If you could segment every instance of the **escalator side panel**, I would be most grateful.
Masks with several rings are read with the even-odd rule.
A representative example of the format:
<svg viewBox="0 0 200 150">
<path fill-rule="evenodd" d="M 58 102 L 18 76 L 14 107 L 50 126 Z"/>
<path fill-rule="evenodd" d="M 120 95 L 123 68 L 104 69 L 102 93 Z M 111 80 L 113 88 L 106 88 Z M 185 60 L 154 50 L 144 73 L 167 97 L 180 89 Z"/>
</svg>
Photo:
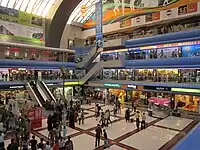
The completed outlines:
<svg viewBox="0 0 200 150">
<path fill-rule="evenodd" d="M 28 93 L 32 100 L 38 103 L 41 108 L 42 106 L 42 104 L 34 91 L 29 82 L 27 82 L 26 88 L 28 92 Z"/>
<path fill-rule="evenodd" d="M 56 100 L 54 96 L 49 89 L 46 84 L 42 81 L 39 83 L 39 87 L 40 85 L 42 89 L 46 95 L 49 99 L 54 101 L 55 103 Z"/>
</svg>

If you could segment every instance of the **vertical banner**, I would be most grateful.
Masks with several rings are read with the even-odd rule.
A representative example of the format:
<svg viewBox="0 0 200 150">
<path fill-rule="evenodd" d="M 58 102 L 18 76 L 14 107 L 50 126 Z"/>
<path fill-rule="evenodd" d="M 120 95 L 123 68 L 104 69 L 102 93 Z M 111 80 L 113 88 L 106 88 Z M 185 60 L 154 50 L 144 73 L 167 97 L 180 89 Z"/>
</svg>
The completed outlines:
<svg viewBox="0 0 200 150">
<path fill-rule="evenodd" d="M 96 24 L 96 50 L 99 51 L 103 51 L 103 34 L 102 19 L 103 14 L 102 11 L 102 0 L 96 0 L 95 6 L 95 10 Z"/>
</svg>

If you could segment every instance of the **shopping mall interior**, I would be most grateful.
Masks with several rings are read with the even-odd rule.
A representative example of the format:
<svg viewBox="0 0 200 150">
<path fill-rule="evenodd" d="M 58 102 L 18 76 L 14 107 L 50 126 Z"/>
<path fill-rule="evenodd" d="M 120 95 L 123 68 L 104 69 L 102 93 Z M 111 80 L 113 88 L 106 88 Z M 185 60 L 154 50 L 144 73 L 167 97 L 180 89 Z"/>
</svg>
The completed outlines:
<svg viewBox="0 0 200 150">
<path fill-rule="evenodd" d="M 0 0 L 0 150 L 104 150 L 198 150 L 200 146 L 199 140 L 200 134 L 200 18 L 200 0 L 63 0 Z"/>
</svg>

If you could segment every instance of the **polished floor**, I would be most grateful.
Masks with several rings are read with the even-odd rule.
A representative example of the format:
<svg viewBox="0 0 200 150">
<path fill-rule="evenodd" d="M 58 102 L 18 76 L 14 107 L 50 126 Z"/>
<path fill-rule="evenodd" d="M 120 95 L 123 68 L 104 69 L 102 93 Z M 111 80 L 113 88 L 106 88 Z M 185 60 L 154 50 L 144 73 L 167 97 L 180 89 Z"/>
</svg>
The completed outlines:
<svg viewBox="0 0 200 150">
<path fill-rule="evenodd" d="M 172 149 L 175 144 L 190 130 L 198 123 L 195 120 L 183 118 L 168 116 L 162 119 L 159 117 L 150 117 L 146 114 L 146 123 L 147 121 L 146 129 L 138 131 L 136 127 L 135 121 L 132 123 L 127 123 L 124 118 L 125 110 L 127 109 L 122 109 L 120 113 L 113 117 L 113 112 L 111 112 L 111 119 L 113 123 L 106 127 L 105 128 L 107 132 L 109 140 L 110 147 L 105 150 L 165 150 Z M 70 135 L 74 144 L 74 150 L 91 150 L 95 149 L 95 130 L 96 126 L 99 122 L 100 118 L 96 119 L 94 116 L 95 112 L 94 111 L 94 104 L 89 105 L 81 105 L 85 112 L 85 121 L 83 125 L 76 124 L 76 128 L 74 129 L 67 127 L 67 135 Z M 36 135 L 36 138 L 39 142 L 39 138 L 44 138 L 46 142 L 48 139 L 47 123 L 47 119 L 43 119 L 43 126 L 32 131 L 32 134 Z M 109 105 L 105 106 L 101 104 L 101 108 L 104 110 L 108 109 L 112 111 L 114 106 Z M 103 136 L 101 139 L 101 145 L 98 149 L 103 149 Z M 135 119 L 134 112 L 131 112 L 131 118 Z M 5 143 L 6 147 L 9 144 L 10 140 L 6 140 Z"/>
</svg>

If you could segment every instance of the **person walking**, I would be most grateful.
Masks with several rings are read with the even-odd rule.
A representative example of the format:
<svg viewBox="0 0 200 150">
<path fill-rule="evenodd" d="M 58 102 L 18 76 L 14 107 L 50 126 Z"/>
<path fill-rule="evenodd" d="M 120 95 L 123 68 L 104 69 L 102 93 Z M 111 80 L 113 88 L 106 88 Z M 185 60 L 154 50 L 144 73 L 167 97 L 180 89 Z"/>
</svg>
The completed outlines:
<svg viewBox="0 0 200 150">
<path fill-rule="evenodd" d="M 40 142 L 38 145 L 38 149 L 39 148 L 42 150 L 44 150 L 44 139 L 42 138 L 41 137 Z"/>
<path fill-rule="evenodd" d="M 132 111 L 136 112 L 136 103 L 133 99 L 132 104 Z"/>
<path fill-rule="evenodd" d="M 137 130 L 139 130 L 140 122 L 140 118 L 139 120 L 140 116 L 140 112 L 138 110 L 136 113 L 136 124 Z"/>
<path fill-rule="evenodd" d="M 84 123 L 84 110 L 82 110 L 81 115 L 81 119 L 83 125 Z"/>
<path fill-rule="evenodd" d="M 72 137 L 68 136 L 68 139 L 65 144 L 65 150 L 73 150 L 73 141 L 72 143 L 71 138 Z"/>
<path fill-rule="evenodd" d="M 118 113 L 121 114 L 121 109 L 122 105 L 120 101 L 118 101 Z"/>
<path fill-rule="evenodd" d="M 108 116 L 108 120 L 107 121 L 109 125 L 109 121 L 112 125 L 112 122 L 110 118 L 110 110 L 108 108 L 107 112 Z"/>
<path fill-rule="evenodd" d="M 97 128 L 95 130 L 96 134 L 95 147 L 96 148 L 100 146 L 100 138 L 102 134 L 102 130 L 100 124 L 97 124 Z"/>
<path fill-rule="evenodd" d="M 22 142 L 22 150 L 28 150 L 28 141 L 25 137 Z M 42 150 L 43 150 L 43 149 L 42 148 Z"/>
<path fill-rule="evenodd" d="M 108 139 L 106 130 L 104 128 L 103 132 L 104 136 L 104 148 L 108 148 Z"/>
<path fill-rule="evenodd" d="M 18 144 L 14 142 L 14 139 L 11 139 L 11 143 L 8 145 L 7 150 L 18 150 Z"/>
<path fill-rule="evenodd" d="M 105 126 L 108 126 L 108 110 L 106 110 L 105 113 Z"/>
<path fill-rule="evenodd" d="M 31 148 L 31 150 L 37 150 L 37 140 L 36 140 L 34 135 L 33 135 L 31 140 L 29 141 Z"/>
<path fill-rule="evenodd" d="M 49 130 L 50 132 L 53 128 L 52 117 L 53 116 L 49 115 L 47 121 L 48 132 Z"/>
<path fill-rule="evenodd" d="M 105 115 L 103 111 L 101 114 L 101 118 L 99 122 L 100 124 L 101 122 L 102 129 L 105 125 Z"/>
<path fill-rule="evenodd" d="M 59 144 L 60 150 L 65 150 L 65 142 L 62 137 L 59 139 Z"/>
<path fill-rule="evenodd" d="M 114 101 L 114 106 L 113 110 L 114 116 L 116 116 L 117 110 L 117 108 L 115 103 Z"/>
<path fill-rule="evenodd" d="M 54 129 L 50 131 L 48 137 L 48 138 L 50 141 L 50 145 L 53 146 L 55 140 L 55 136 L 56 134 Z"/>
<path fill-rule="evenodd" d="M 60 150 L 60 149 L 59 145 L 58 140 L 56 140 L 54 145 L 53 146 L 53 150 Z"/>
<path fill-rule="evenodd" d="M 1 131 L 0 133 L 0 150 L 4 150 L 4 145 L 5 147 L 4 140 L 4 135 Z"/>
<path fill-rule="evenodd" d="M 79 126 L 81 123 L 81 115 L 82 115 L 80 111 L 78 114 L 78 116 Z"/>
<path fill-rule="evenodd" d="M 125 117 L 127 123 L 128 122 L 130 121 L 130 113 L 129 108 L 128 108 L 125 113 Z"/>
<path fill-rule="evenodd" d="M 48 142 L 47 140 L 44 150 L 52 150 L 50 144 L 49 140 Z"/>
<path fill-rule="evenodd" d="M 146 116 L 145 112 L 143 112 L 142 116 L 141 119 L 142 117 L 141 126 L 141 130 L 145 129 L 146 125 L 145 119 L 146 121 Z"/>
</svg>

